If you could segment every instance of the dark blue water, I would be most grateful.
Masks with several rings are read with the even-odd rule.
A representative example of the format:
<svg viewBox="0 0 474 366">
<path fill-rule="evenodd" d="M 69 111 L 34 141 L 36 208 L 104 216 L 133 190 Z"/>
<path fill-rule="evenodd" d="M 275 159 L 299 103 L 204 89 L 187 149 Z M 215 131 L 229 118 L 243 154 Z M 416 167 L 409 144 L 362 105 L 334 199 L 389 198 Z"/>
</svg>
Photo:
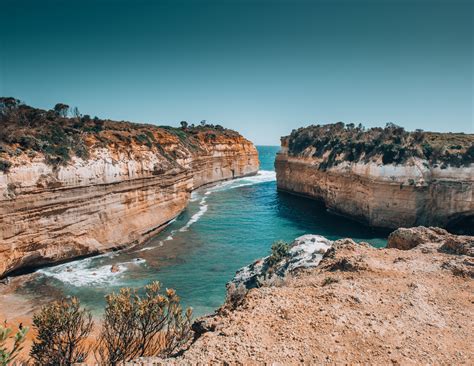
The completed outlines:
<svg viewBox="0 0 474 366">
<path fill-rule="evenodd" d="M 167 229 L 141 247 L 52 267 L 38 271 L 38 276 L 19 290 L 29 296 L 46 298 L 67 295 L 77 295 L 85 305 L 97 312 L 102 311 L 104 294 L 125 286 L 138 287 L 157 279 L 166 287 L 175 288 L 185 304 L 193 307 L 196 316 L 211 312 L 222 304 L 225 297 L 225 285 L 239 268 L 267 254 L 272 243 L 276 240 L 292 241 L 296 237 L 307 233 L 323 235 L 331 239 L 350 237 L 358 241 L 366 241 L 375 246 L 385 246 L 386 235 L 344 218 L 328 214 L 323 206 L 315 201 L 277 192 L 273 164 L 278 147 L 260 146 L 259 150 L 261 165 L 260 175 L 226 182 L 194 192 L 189 206 Z M 110 272 L 113 263 L 121 270 L 117 273 Z"/>
</svg>

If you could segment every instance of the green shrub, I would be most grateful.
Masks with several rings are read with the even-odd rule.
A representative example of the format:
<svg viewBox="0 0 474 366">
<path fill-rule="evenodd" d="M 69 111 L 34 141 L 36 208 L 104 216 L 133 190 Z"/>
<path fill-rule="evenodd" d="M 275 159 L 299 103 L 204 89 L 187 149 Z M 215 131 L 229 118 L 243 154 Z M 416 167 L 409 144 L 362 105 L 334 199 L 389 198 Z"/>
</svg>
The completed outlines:
<svg viewBox="0 0 474 366">
<path fill-rule="evenodd" d="M 432 156 L 433 150 L 432 146 L 428 143 L 423 143 L 422 146 L 423 153 L 427 160 L 428 159 Z"/>
<path fill-rule="evenodd" d="M 28 326 L 21 329 L 14 335 L 13 339 L 14 339 L 13 345 L 10 350 L 6 347 L 6 343 L 9 338 L 11 338 L 12 329 L 0 325 L 0 365 L 4 366 L 8 365 L 13 362 L 18 355 L 22 348 L 22 344 L 25 340 L 26 334 L 28 331 Z"/>
<path fill-rule="evenodd" d="M 22 148 L 29 149 L 37 149 L 37 142 L 35 138 L 33 136 L 25 135 L 26 136 L 21 136 L 18 141 L 18 142 Z"/>
<path fill-rule="evenodd" d="M 462 158 L 464 165 L 468 166 L 469 165 L 473 163 L 474 163 L 474 142 L 466 151 L 463 155 Z"/>
<path fill-rule="evenodd" d="M 164 295 L 160 293 L 160 283 L 155 281 L 145 287 L 145 294 L 141 297 L 136 289 L 124 288 L 118 293 L 113 293 L 106 296 L 106 305 L 104 318 L 98 346 L 96 350 L 96 356 L 101 363 L 109 365 L 115 365 L 130 361 L 138 357 L 149 356 L 170 356 L 181 346 L 191 339 L 191 309 L 187 309 L 184 313 L 180 305 L 180 300 L 173 289 L 167 289 Z"/>
<path fill-rule="evenodd" d="M 0 159 L 0 171 L 6 173 L 7 173 L 12 165 L 12 163 L 11 162 L 6 160 Z"/>
<path fill-rule="evenodd" d="M 84 160 L 86 160 L 88 159 L 90 155 L 88 150 L 86 146 L 82 143 L 80 143 L 75 146 L 74 152 L 76 156 Z"/>
<path fill-rule="evenodd" d="M 135 140 L 140 144 L 143 144 L 149 147 L 150 148 L 152 148 L 153 145 L 152 142 L 149 137 L 148 134 L 139 134 L 135 136 L 134 135 Z"/>
<path fill-rule="evenodd" d="M 33 343 L 30 354 L 34 361 L 34 364 L 39 366 L 54 365 L 71 365 L 75 363 L 84 362 L 88 356 L 89 348 L 85 344 L 85 340 L 91 332 L 93 326 L 92 315 L 86 310 L 81 308 L 79 300 L 75 297 L 54 302 L 45 306 L 37 313 L 33 317 L 33 325 L 37 331 L 37 337 Z"/>
<path fill-rule="evenodd" d="M 322 286 L 326 286 L 329 285 L 333 283 L 337 283 L 340 281 L 336 278 L 332 277 L 326 277 L 323 281 Z"/>
<path fill-rule="evenodd" d="M 187 136 L 185 132 L 179 129 L 173 128 L 171 128 L 167 131 L 169 131 L 175 135 L 180 139 L 182 140 L 186 139 Z"/>
<path fill-rule="evenodd" d="M 289 255 L 289 251 L 290 247 L 289 244 L 283 241 L 280 240 L 273 243 L 271 249 L 271 253 L 269 257 L 267 258 L 266 262 L 269 267 L 273 267 L 274 266 Z"/>
</svg>

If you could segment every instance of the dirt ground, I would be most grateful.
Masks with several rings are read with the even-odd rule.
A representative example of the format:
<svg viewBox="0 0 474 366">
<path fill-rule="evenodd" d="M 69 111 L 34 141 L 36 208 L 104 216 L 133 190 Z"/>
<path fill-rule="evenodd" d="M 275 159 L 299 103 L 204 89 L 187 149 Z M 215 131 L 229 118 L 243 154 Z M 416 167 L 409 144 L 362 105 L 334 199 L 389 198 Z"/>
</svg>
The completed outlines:
<svg viewBox="0 0 474 366">
<path fill-rule="evenodd" d="M 250 290 L 242 304 L 233 310 L 221 309 L 220 313 L 202 320 L 205 331 L 182 357 L 164 360 L 162 364 L 313 364 L 400 364 L 404 365 L 435 364 L 472 364 L 474 357 L 473 317 L 474 313 L 474 289 L 472 276 L 473 260 L 470 256 L 439 253 L 435 244 L 409 250 L 377 249 L 347 240 L 325 257 L 317 269 L 293 275 L 280 287 L 264 287 Z M 161 361 L 148 359 L 143 364 Z"/>
</svg>

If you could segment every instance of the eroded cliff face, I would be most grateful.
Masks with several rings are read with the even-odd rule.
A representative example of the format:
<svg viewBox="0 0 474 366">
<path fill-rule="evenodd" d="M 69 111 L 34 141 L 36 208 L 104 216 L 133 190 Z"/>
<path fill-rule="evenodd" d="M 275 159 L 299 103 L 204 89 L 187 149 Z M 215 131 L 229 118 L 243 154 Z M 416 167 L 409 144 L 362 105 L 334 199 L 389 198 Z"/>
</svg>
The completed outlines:
<svg viewBox="0 0 474 366">
<path fill-rule="evenodd" d="M 45 162 L 45 156 L 41 152 L 32 154 L 28 151 L 9 157 L 10 165 L 8 171 L 0 172 L 0 277 L 14 271 L 138 244 L 157 233 L 186 207 L 192 190 L 209 183 L 255 174 L 259 168 L 258 154 L 253 144 L 235 132 L 227 133 L 205 129 L 196 129 L 192 134 L 179 131 L 146 126 L 146 133 L 152 143 L 140 143 L 134 139 L 123 140 L 127 133 L 105 130 L 98 136 L 91 135 L 85 138 L 89 151 L 88 159 L 84 159 L 74 156 L 66 164 L 54 166 Z"/>
<path fill-rule="evenodd" d="M 309 197 L 323 201 L 330 211 L 353 218 L 374 227 L 389 228 L 408 227 L 420 225 L 438 226 L 448 228 L 461 233 L 472 233 L 474 221 L 474 165 L 468 161 L 456 166 L 443 163 L 436 164 L 421 156 L 411 156 L 399 162 L 383 163 L 384 156 L 374 155 L 367 159 L 361 158 L 357 159 L 343 151 L 317 153 L 318 147 L 309 145 L 300 153 L 296 153 L 289 148 L 290 136 L 282 138 L 282 147 L 275 163 L 278 189 L 284 191 Z M 332 155 L 335 163 L 327 164 Z M 473 140 L 472 135 L 464 135 Z"/>
</svg>

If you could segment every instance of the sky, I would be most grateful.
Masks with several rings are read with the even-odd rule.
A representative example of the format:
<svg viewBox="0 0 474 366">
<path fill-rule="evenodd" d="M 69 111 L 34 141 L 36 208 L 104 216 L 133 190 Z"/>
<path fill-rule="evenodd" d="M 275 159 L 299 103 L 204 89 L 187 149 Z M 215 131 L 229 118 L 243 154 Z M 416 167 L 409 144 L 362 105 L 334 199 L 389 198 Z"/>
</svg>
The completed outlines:
<svg viewBox="0 0 474 366">
<path fill-rule="evenodd" d="M 59 101 L 78 108 L 82 113 L 103 118 L 177 126 L 182 119 L 195 124 L 203 120 L 237 130 L 256 144 L 278 145 L 280 137 L 301 126 L 341 121 L 357 123 L 370 127 L 392 122 L 411 130 L 416 129 L 473 133 L 473 1 L 388 0 L 242 1 L 174 0 L 93 0 L 0 0 L 0 96 L 15 96 L 32 106 L 48 109 Z"/>
</svg>

